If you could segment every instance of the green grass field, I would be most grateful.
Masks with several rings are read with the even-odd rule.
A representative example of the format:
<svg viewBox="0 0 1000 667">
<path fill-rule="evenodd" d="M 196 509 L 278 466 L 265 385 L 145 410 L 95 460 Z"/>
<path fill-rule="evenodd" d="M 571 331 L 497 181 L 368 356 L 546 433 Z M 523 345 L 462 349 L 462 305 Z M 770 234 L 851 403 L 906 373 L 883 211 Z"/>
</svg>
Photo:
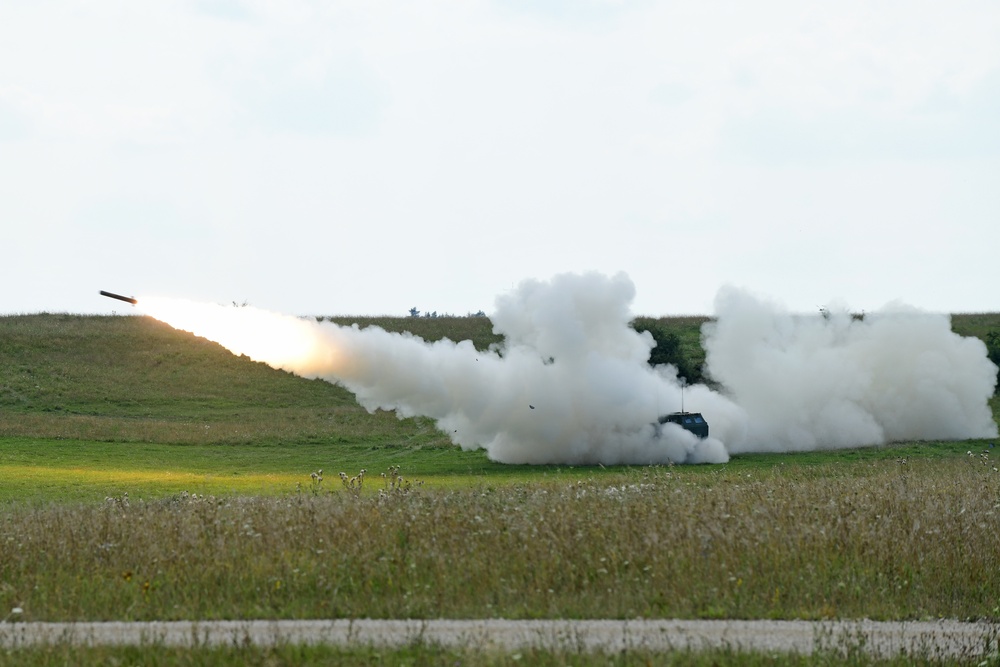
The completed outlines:
<svg viewBox="0 0 1000 667">
<path fill-rule="evenodd" d="M 1000 475 L 991 441 L 908 443 L 847 451 L 737 456 L 724 466 L 630 467 L 507 466 L 490 462 L 481 451 L 462 452 L 427 420 L 364 412 L 342 388 L 281 373 L 147 318 L 39 314 L 0 318 L 0 618 L 16 606 L 21 620 L 388 617 L 763 618 L 1000 619 Z M 487 318 L 383 318 L 358 321 L 434 338 L 472 339 L 480 349 L 496 341 Z M 1000 314 L 955 316 L 954 330 L 981 337 L 1000 328 Z M 700 318 L 661 321 L 676 330 L 694 359 Z M 58 648 L 35 653 L 30 665 L 58 659 Z M 343 483 L 367 469 L 361 490 Z"/>
</svg>

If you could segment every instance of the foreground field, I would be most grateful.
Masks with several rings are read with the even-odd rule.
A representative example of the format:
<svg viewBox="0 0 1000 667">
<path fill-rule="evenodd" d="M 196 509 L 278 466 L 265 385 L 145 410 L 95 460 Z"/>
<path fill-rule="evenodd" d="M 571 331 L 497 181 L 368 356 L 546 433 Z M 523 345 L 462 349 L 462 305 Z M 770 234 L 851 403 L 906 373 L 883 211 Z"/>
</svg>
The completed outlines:
<svg viewBox="0 0 1000 667">
<path fill-rule="evenodd" d="M 400 489 L 376 476 L 381 494 L 327 493 L 321 485 L 287 496 L 214 498 L 187 494 L 143 503 L 118 496 L 99 505 L 11 506 L 0 519 L 0 605 L 19 609 L 22 620 L 276 618 L 834 618 L 917 619 L 921 618 L 1000 619 L 1000 473 L 980 456 L 846 464 L 835 470 L 782 466 L 769 472 L 690 474 L 670 468 L 641 469 L 584 480 L 450 490 Z"/>
</svg>

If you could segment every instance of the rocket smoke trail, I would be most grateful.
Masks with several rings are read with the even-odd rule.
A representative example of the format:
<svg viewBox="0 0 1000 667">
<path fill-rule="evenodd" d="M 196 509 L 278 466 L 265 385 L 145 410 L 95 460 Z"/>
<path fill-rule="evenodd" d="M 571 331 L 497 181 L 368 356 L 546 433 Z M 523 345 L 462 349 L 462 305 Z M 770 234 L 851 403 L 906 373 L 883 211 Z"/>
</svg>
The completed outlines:
<svg viewBox="0 0 1000 667">
<path fill-rule="evenodd" d="M 811 316 L 792 316 L 774 304 L 730 288 L 719 293 L 715 320 L 702 329 L 708 374 L 721 388 L 717 391 L 700 384 L 684 389 L 685 408 L 702 412 L 711 425 L 711 438 L 703 440 L 670 423 L 658 437 L 653 425 L 659 415 L 680 409 L 681 387 L 673 366 L 648 366 L 653 338 L 629 327 L 634 288 L 627 275 L 563 274 L 548 281 L 524 281 L 517 289 L 498 298 L 491 320 L 505 342 L 494 350 L 477 351 L 470 341 L 429 343 L 416 336 L 284 316 L 249 307 L 235 308 L 144 297 L 139 302 L 148 315 L 215 341 L 235 352 L 306 377 L 317 377 L 345 386 L 367 410 L 392 409 L 401 417 L 428 416 L 456 443 L 466 449 L 485 448 L 490 458 L 506 463 L 619 464 L 724 462 L 735 452 L 808 450 L 876 444 L 903 439 L 994 437 L 998 432 L 987 403 L 997 376 L 982 341 L 953 334 L 948 318 L 896 305 L 856 321 L 845 311 Z"/>
</svg>

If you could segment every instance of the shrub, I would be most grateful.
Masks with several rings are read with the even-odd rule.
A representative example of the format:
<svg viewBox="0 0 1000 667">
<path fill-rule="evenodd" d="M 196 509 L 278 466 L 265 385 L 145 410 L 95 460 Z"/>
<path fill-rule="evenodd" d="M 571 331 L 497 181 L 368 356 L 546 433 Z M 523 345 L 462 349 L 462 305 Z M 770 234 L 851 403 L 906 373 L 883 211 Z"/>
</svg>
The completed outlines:
<svg viewBox="0 0 1000 667">
<path fill-rule="evenodd" d="M 655 321 L 645 320 L 637 320 L 632 323 L 633 328 L 639 332 L 647 331 L 652 335 L 656 345 L 650 352 L 649 364 L 653 366 L 665 364 L 674 365 L 678 370 L 678 376 L 686 378 L 689 383 L 697 383 L 702 381 L 702 375 L 700 367 L 687 358 L 684 354 L 681 338 L 675 331 L 668 330 Z"/>
<path fill-rule="evenodd" d="M 989 359 L 998 367 L 998 382 L 994 389 L 996 394 L 1000 389 L 1000 331 L 993 330 L 986 334 L 985 341 L 987 345 L 988 355 Z"/>
</svg>

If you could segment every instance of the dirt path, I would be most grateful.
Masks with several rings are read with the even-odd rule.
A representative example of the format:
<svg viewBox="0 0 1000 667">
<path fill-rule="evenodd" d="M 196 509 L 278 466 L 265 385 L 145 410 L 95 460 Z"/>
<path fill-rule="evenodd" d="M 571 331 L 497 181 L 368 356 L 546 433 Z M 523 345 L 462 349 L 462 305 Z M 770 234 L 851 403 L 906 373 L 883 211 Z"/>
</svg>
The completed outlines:
<svg viewBox="0 0 1000 667">
<path fill-rule="evenodd" d="M 976 657 L 996 651 L 1000 625 L 951 621 L 909 622 L 839 621 L 835 622 L 773 621 L 588 620 L 584 621 L 556 620 L 374 620 L 264 621 L 24 623 L 0 623 L 0 648 L 59 642 L 86 644 L 130 644 L 157 643 L 176 645 L 239 643 L 269 644 L 287 642 L 401 646 L 417 641 L 448 646 L 465 646 L 511 650 L 533 646 L 573 650 L 619 651 L 638 648 L 651 649 L 723 647 L 810 653 L 818 648 L 859 647 L 875 655 L 886 656 L 917 652 L 943 657 Z"/>
</svg>

